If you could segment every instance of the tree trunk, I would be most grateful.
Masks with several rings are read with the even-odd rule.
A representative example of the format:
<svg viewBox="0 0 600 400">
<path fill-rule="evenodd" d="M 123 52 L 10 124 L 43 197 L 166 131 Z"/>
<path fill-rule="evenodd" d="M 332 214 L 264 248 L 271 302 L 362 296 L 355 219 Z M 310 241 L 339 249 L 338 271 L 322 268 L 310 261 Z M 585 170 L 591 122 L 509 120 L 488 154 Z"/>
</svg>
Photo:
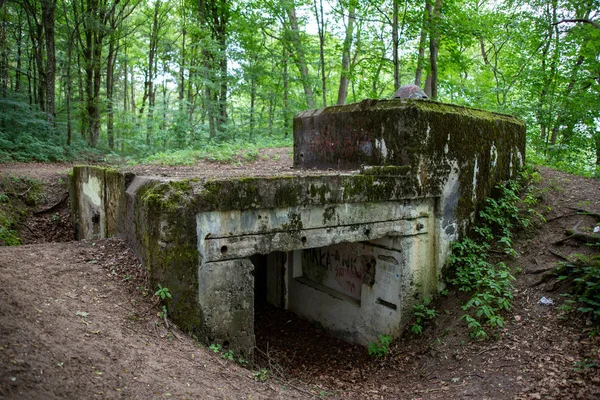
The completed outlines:
<svg viewBox="0 0 600 400">
<path fill-rule="evenodd" d="M 185 49 L 186 41 L 186 29 L 184 26 L 182 33 L 181 59 L 180 60 L 180 69 L 179 73 L 180 77 L 179 86 L 179 97 L 180 103 L 184 99 L 185 89 L 185 70 L 186 52 L 185 54 L 186 48 Z"/>
<path fill-rule="evenodd" d="M 84 87 L 85 86 L 84 82 L 84 78 L 80 67 L 77 68 L 78 86 L 78 91 L 80 107 L 80 125 L 79 130 L 82 137 L 87 142 L 87 132 L 86 134 L 87 126 L 87 113 L 86 109 L 83 105 L 85 96 Z M 77 57 L 77 64 L 78 66 L 82 65 L 79 54 Z"/>
<path fill-rule="evenodd" d="M 159 25 L 159 15 L 162 4 L 160 0 L 159 0 L 154 3 L 154 7 L 152 19 L 152 28 L 149 39 L 148 58 L 147 70 L 145 74 L 144 91 L 141 108 L 139 112 L 140 116 L 144 113 L 147 100 L 148 102 L 148 108 L 146 124 L 146 136 L 145 143 L 148 147 L 150 145 L 153 132 L 154 92 L 154 79 L 156 75 L 156 55 L 158 43 Z"/>
<path fill-rule="evenodd" d="M 357 0 L 351 0 L 349 6 L 349 11 L 345 40 L 344 39 L 339 89 L 338 92 L 337 105 L 344 105 L 346 102 L 348 89 L 350 70 L 350 65 L 351 49 L 353 38 L 353 34 L 357 2 Z"/>
<path fill-rule="evenodd" d="M 255 75 L 256 74 L 252 73 L 251 78 L 250 109 L 250 124 L 249 134 L 248 136 L 250 140 L 254 134 L 255 116 L 255 105 L 257 88 Z M 251 63 L 254 64 L 257 62 L 254 58 Z"/>
<path fill-rule="evenodd" d="M 423 13 L 423 18 L 421 30 L 420 35 L 418 51 L 417 62 L 414 84 L 420 87 L 421 85 L 423 69 L 425 62 L 425 51 L 426 43 L 428 28 L 428 18 L 427 5 L 429 0 L 426 0 L 425 6 L 425 10 Z"/>
<path fill-rule="evenodd" d="M 430 30 L 429 34 L 430 38 L 430 63 L 431 85 L 431 91 L 430 98 L 437 101 L 438 93 L 438 70 L 437 59 L 439 48 L 439 25 L 440 13 L 442 5 L 442 0 L 436 0 L 433 9 L 431 4 L 428 0 L 428 6 L 429 24 Z"/>
<path fill-rule="evenodd" d="M 217 132 L 223 132 L 227 121 L 227 92 L 228 88 L 227 53 L 227 31 L 230 15 L 228 0 L 211 1 L 200 0 L 199 5 L 200 23 L 207 35 L 203 38 L 205 42 L 202 48 L 202 55 L 205 79 L 204 93 L 209 123 L 209 138 L 215 138 Z"/>
<path fill-rule="evenodd" d="M 46 79 L 45 88 L 46 104 L 45 111 L 52 125 L 56 116 L 55 90 L 56 78 L 56 66 L 55 43 L 55 14 L 56 0 L 42 0 L 42 23 L 44 30 L 46 53 L 46 62 L 45 75 Z"/>
<path fill-rule="evenodd" d="M 551 14 L 548 3 L 546 7 L 545 13 L 548 17 L 547 26 L 548 27 L 547 34 L 542 49 L 542 53 L 540 58 L 541 62 L 541 75 L 544 77 L 542 89 L 539 96 L 538 106 L 536 111 L 536 115 L 540 128 L 540 138 L 542 142 L 547 142 L 548 117 L 546 113 L 550 110 L 547 107 L 547 95 L 554 77 L 557 65 L 556 61 L 556 57 L 558 54 L 558 47 L 555 45 L 553 59 L 548 60 L 551 45 L 554 34 L 558 29 L 558 25 L 556 24 L 556 10 L 557 0 L 552 1 L 553 10 Z M 546 65 L 548 61 L 550 61 L 550 71 L 546 71 Z"/>
<path fill-rule="evenodd" d="M 282 70 L 283 90 L 284 116 L 283 114 L 284 135 L 287 139 L 290 126 L 289 121 L 290 108 L 289 99 L 289 88 L 288 65 L 287 60 L 288 60 L 286 47 L 283 45 L 282 64 Z"/>
<path fill-rule="evenodd" d="M 304 47 L 301 41 L 299 30 L 298 20 L 296 14 L 295 5 L 293 3 L 286 9 L 290 25 L 290 38 L 296 54 L 293 53 L 295 62 L 300 73 L 302 83 L 308 108 L 313 109 L 315 108 L 314 96 L 312 88 L 310 83 L 310 79 L 305 56 Z"/>
<path fill-rule="evenodd" d="M 16 40 L 17 54 L 17 60 L 15 76 L 15 92 L 20 92 L 21 86 L 21 80 L 22 58 L 22 27 L 21 12 L 18 12 L 18 28 Z"/>
<path fill-rule="evenodd" d="M 399 42 L 398 31 L 398 0 L 393 0 L 393 10 L 392 33 L 392 49 L 393 57 L 394 79 L 394 90 L 397 90 L 400 86 L 399 56 L 398 51 Z"/>
<path fill-rule="evenodd" d="M 127 49 L 127 45 L 126 43 L 124 48 L 123 71 L 123 109 L 124 111 L 128 111 L 128 99 L 129 95 L 128 84 L 128 68 Z"/>
<path fill-rule="evenodd" d="M 323 4 L 322 0 L 319 0 L 319 8 L 317 8 L 317 2 L 318 1 L 314 0 L 315 15 L 318 29 L 320 49 L 320 54 L 321 84 L 323 108 L 327 106 L 327 87 L 326 83 L 325 60 L 324 53 L 325 37 L 324 33 L 325 31 L 325 23 L 323 9 Z"/>
<path fill-rule="evenodd" d="M 167 76 L 166 72 L 167 70 L 166 61 L 163 61 L 163 65 L 162 69 L 163 71 L 162 94 L 163 100 L 162 105 L 162 109 L 163 111 L 161 125 L 160 124 L 161 130 L 165 130 L 167 125 L 167 112 L 168 108 L 167 99 L 167 89 L 166 80 Z"/>
<path fill-rule="evenodd" d="M 114 106 L 113 102 L 114 82 L 114 74 L 115 62 L 117 55 L 116 38 L 114 32 L 114 26 L 112 29 L 112 33 L 109 38 L 109 46 L 107 58 L 106 75 L 106 94 L 107 100 L 106 104 L 107 120 L 107 137 L 109 148 L 114 151 Z"/>
<path fill-rule="evenodd" d="M 229 12 L 227 2 L 229 0 L 221 0 L 219 10 L 220 16 L 216 25 L 216 37 L 219 48 L 219 73 L 220 87 L 219 98 L 218 131 L 223 132 L 228 119 L 227 110 L 228 73 L 227 42 L 227 27 L 229 19 Z"/>
<path fill-rule="evenodd" d="M 43 46 L 42 42 L 43 34 L 43 26 L 37 23 L 34 16 L 28 15 L 29 22 L 30 36 L 32 51 L 35 63 L 34 68 L 34 77 L 38 78 L 34 80 L 35 94 L 35 100 L 39 106 L 41 111 L 45 111 L 46 101 L 45 103 L 46 83 L 46 77 L 43 62 Z"/>
<path fill-rule="evenodd" d="M 133 68 L 131 68 L 130 83 L 131 93 L 131 97 L 130 106 L 132 114 L 136 115 L 135 114 L 137 107 L 135 99 L 135 77 L 134 73 Z"/>
<path fill-rule="evenodd" d="M 0 29 L 0 85 L 1 97 L 6 97 L 6 92 L 8 88 L 8 56 L 6 50 L 6 37 L 7 17 L 7 13 L 8 5 L 4 3 L 0 5 L 3 8 L 2 13 L 2 19 Z"/>
<path fill-rule="evenodd" d="M 385 56 L 386 52 L 386 46 L 382 43 L 381 54 L 378 61 L 377 66 L 373 74 L 371 88 L 371 92 L 369 95 L 370 98 L 379 98 L 380 96 L 378 85 L 381 81 L 380 77 L 384 62 L 386 60 Z"/>
<path fill-rule="evenodd" d="M 596 159 L 595 161 L 596 169 L 596 175 L 599 171 L 600 173 L 599 167 L 600 169 L 600 131 L 596 131 L 594 138 L 595 150 Z"/>
<path fill-rule="evenodd" d="M 96 33 L 94 43 L 93 50 L 91 74 L 92 74 L 92 90 L 91 97 L 89 100 L 88 110 L 90 119 L 89 129 L 89 142 L 92 147 L 96 147 L 99 139 L 100 131 L 100 93 L 101 85 L 102 63 L 102 51 L 103 37 L 101 33 Z"/>
<path fill-rule="evenodd" d="M 29 103 L 31 106 L 37 102 L 35 95 L 35 89 L 34 87 L 35 83 L 31 81 L 34 80 L 35 74 L 35 66 L 33 53 L 28 53 L 28 70 L 27 77 L 28 89 L 28 93 Z"/>
<path fill-rule="evenodd" d="M 26 13 L 33 59 L 35 63 L 33 66 L 34 90 L 33 96 L 41 111 L 46 111 L 46 106 L 45 95 L 47 91 L 46 87 L 47 83 L 44 61 L 44 26 L 38 17 L 39 12 L 38 3 L 30 0 L 24 0 L 20 3 Z"/>
<path fill-rule="evenodd" d="M 72 83 L 71 74 L 72 55 L 73 45 L 73 35 L 69 34 L 69 39 L 67 43 L 67 53 L 66 72 L 65 81 L 66 103 L 67 125 L 67 140 L 66 142 L 67 146 L 70 146 L 72 141 L 72 133 L 71 110 Z"/>
</svg>

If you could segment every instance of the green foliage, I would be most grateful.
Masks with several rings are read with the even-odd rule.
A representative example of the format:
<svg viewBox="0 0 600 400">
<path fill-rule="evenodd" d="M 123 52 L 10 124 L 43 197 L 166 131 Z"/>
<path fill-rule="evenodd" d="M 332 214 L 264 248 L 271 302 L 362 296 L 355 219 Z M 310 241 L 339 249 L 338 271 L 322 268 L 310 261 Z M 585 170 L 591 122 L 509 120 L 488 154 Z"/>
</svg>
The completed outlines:
<svg viewBox="0 0 600 400">
<path fill-rule="evenodd" d="M 389 335 L 378 335 L 379 340 L 374 342 L 369 343 L 368 347 L 368 351 L 369 355 L 376 357 L 381 357 L 389 355 L 389 347 L 393 338 Z"/>
<path fill-rule="evenodd" d="M 162 287 L 159 283 L 158 286 L 158 290 L 153 294 L 163 302 L 167 301 L 165 300 L 167 299 L 171 299 L 172 297 L 170 290 L 166 287 Z M 162 304 L 162 311 L 158 313 L 159 318 L 166 318 L 168 314 L 167 313 L 167 308 L 166 304 Z"/>
<path fill-rule="evenodd" d="M 37 111 L 28 104 L 24 98 L 12 94 L 7 97 L 0 97 L 0 162 L 10 162 L 17 161 L 21 162 L 34 161 L 48 162 L 53 161 L 67 161 L 80 157 L 85 145 L 79 142 L 69 147 L 65 146 L 65 137 L 59 133 L 63 127 L 59 125 L 54 127 L 49 123 L 45 113 Z"/>
<path fill-rule="evenodd" d="M 350 87 L 347 102 L 358 102 L 367 98 L 388 98 L 394 91 L 394 69 L 389 52 L 392 26 L 391 2 L 340 2 L 334 7 L 326 7 L 323 14 L 323 42 L 312 30 L 318 11 L 307 2 L 233 1 L 219 0 L 202 12 L 190 2 L 145 2 L 114 2 L 100 21 L 94 14 L 100 11 L 90 2 L 85 2 L 76 16 L 74 7 L 58 7 L 63 11 L 56 14 L 56 116 L 48 116 L 35 108 L 44 106 L 45 64 L 48 58 L 42 40 L 31 43 L 31 54 L 40 54 L 43 59 L 23 55 L 27 39 L 39 35 L 31 21 L 39 21 L 41 6 L 22 7 L 18 1 L 4 2 L 4 89 L 0 103 L 0 161 L 29 160 L 64 160 L 82 155 L 99 156 L 98 152 L 169 164 L 186 164 L 197 158 L 213 157 L 218 160 L 237 161 L 237 152 L 204 149 L 212 145 L 277 140 L 291 136 L 293 115 L 301 110 L 335 104 L 340 86 L 341 62 L 346 32 L 350 4 L 357 4 L 356 17 L 360 27 L 353 31 L 351 53 L 362 55 L 352 61 L 349 70 Z M 600 64 L 600 30 L 588 23 L 573 22 L 588 14 L 593 20 L 598 2 L 552 2 L 499 0 L 490 3 L 470 2 L 444 2 L 439 19 L 424 20 L 422 2 L 405 2 L 400 7 L 402 26 L 398 40 L 400 47 L 398 66 L 404 84 L 423 62 L 417 58 L 421 30 L 440 35 L 438 60 L 440 101 L 514 114 L 525 120 L 528 126 L 529 158 L 535 162 L 589 175 L 595 174 L 600 145 L 599 116 L 597 77 Z M 97 60 L 83 36 L 89 34 L 98 40 L 92 48 L 119 49 L 113 62 Z M 99 129 L 98 150 L 85 149 L 91 126 Z M 97 94 L 83 83 L 92 71 L 100 78 Z M 67 125 L 73 133 L 72 144 L 66 147 Z M 288 20 L 292 13 L 298 16 L 296 28 Z M 69 27 L 75 21 L 82 26 L 74 33 Z M 115 144 L 109 149 L 109 132 Z"/>
<path fill-rule="evenodd" d="M 502 262 L 493 263 L 488 260 L 488 251 L 499 248 L 507 255 L 516 255 L 513 247 L 513 230 L 529 227 L 537 213 L 533 208 L 536 199 L 531 193 L 532 187 L 523 184 L 536 177 L 529 170 L 521 177 L 521 181 L 511 181 L 496 187 L 499 195 L 496 199 L 487 199 L 485 205 L 473 230 L 473 238 L 467 237 L 453 245 L 452 253 L 449 260 L 450 267 L 454 274 L 449 281 L 463 291 L 471 293 L 471 297 L 461 308 L 467 312 L 463 317 L 474 338 L 483 339 L 487 337 L 491 329 L 504 327 L 504 320 L 500 313 L 510 309 L 513 296 L 512 291 L 514 278 L 506 264 Z M 527 187 L 522 200 L 519 195 L 525 185 Z"/>
<path fill-rule="evenodd" d="M 592 358 L 585 358 L 585 359 L 578 361 L 574 362 L 573 370 L 576 372 L 584 372 L 590 369 L 594 368 L 598 368 L 598 365 L 596 361 Z"/>
<path fill-rule="evenodd" d="M 265 382 L 269 379 L 270 373 L 268 369 L 264 368 L 254 372 L 253 376 L 255 381 L 260 382 Z"/>
<path fill-rule="evenodd" d="M 588 315 L 593 321 L 600 321 L 600 256 L 596 255 L 591 257 L 578 256 L 575 262 L 564 262 L 560 263 L 553 273 L 560 280 L 564 280 L 568 282 L 568 293 L 562 294 L 566 298 L 565 303 L 560 307 L 564 310 L 569 312 L 576 311 Z"/>
<path fill-rule="evenodd" d="M 145 163 L 169 165 L 192 165 L 199 160 L 228 163 L 233 162 L 239 162 L 241 163 L 255 161 L 258 157 L 258 151 L 262 148 L 292 146 L 291 138 L 261 137 L 252 142 L 241 141 L 219 142 L 210 142 L 197 148 L 191 148 L 176 150 L 170 150 L 154 153 L 150 155 L 132 160 L 132 163 Z"/>
<path fill-rule="evenodd" d="M 437 312 L 433 309 L 428 307 L 431 302 L 431 298 L 425 298 L 422 303 L 413 306 L 413 310 L 412 314 L 415 319 L 415 321 L 410 330 L 413 334 L 418 335 L 422 334 L 423 326 L 426 322 L 433 319 L 437 316 Z"/>
<path fill-rule="evenodd" d="M 4 175 L 0 175 L 0 245 L 20 245 L 21 243 L 17 226 L 22 223 L 30 212 L 30 207 L 34 207 L 42 200 L 43 196 L 41 189 L 41 182 L 27 178 L 21 178 L 14 176 Z"/>
<path fill-rule="evenodd" d="M 235 362 L 242 366 L 246 366 L 249 364 L 247 360 L 240 356 L 236 357 L 234 352 L 230 349 L 225 349 L 219 344 L 210 344 L 209 349 L 215 353 L 220 353 L 222 359 L 224 359 Z"/>
<path fill-rule="evenodd" d="M 155 293 L 154 295 L 160 297 L 161 300 L 164 300 L 168 298 L 172 298 L 172 296 L 168 288 L 166 287 L 162 287 L 159 283 L 158 285 L 158 289 Z"/>
<path fill-rule="evenodd" d="M 17 231 L 13 228 L 16 224 L 0 209 L 0 245 L 11 246 L 15 246 L 21 244 L 20 238 Z"/>
</svg>

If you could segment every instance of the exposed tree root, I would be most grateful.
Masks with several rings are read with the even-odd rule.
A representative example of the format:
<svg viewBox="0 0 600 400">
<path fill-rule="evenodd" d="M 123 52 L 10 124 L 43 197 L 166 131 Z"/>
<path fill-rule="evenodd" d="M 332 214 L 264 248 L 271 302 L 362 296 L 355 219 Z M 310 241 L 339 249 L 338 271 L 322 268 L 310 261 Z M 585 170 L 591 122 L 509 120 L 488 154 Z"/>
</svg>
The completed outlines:
<svg viewBox="0 0 600 400">
<path fill-rule="evenodd" d="M 593 233 L 586 233 L 579 230 L 580 225 L 584 222 L 581 220 L 572 228 L 566 230 L 567 237 L 559 240 L 553 243 L 555 245 L 560 244 L 570 239 L 574 239 L 586 243 L 596 244 L 600 243 L 600 236 Z M 600 220 L 600 214 L 594 213 L 590 213 L 584 210 L 576 209 L 579 211 L 586 212 L 587 215 L 591 215 Z"/>
<path fill-rule="evenodd" d="M 55 210 L 60 208 L 64 202 L 65 202 L 69 199 L 69 195 L 67 192 L 62 199 L 53 205 L 48 208 L 44 209 L 34 212 L 35 215 L 37 215 L 49 213 Z"/>
</svg>

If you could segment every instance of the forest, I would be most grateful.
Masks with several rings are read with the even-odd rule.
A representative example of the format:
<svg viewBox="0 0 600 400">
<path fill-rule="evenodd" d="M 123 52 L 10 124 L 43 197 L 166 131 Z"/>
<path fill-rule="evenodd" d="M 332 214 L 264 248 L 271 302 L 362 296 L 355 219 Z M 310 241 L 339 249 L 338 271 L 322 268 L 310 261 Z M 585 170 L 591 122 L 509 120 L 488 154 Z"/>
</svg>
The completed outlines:
<svg viewBox="0 0 600 400">
<path fill-rule="evenodd" d="M 433 100 L 516 115 L 528 124 L 528 160 L 591 176 L 600 170 L 600 0 L 278 0 L 0 0 L 0 162 L 69 160 L 82 157 L 114 157 L 131 162 L 192 163 L 199 158 L 227 161 L 243 150 L 244 157 L 256 157 L 258 147 L 291 146 L 293 114 L 306 109 L 357 102 L 367 98 L 390 98 L 400 85 L 419 84 Z"/>
</svg>

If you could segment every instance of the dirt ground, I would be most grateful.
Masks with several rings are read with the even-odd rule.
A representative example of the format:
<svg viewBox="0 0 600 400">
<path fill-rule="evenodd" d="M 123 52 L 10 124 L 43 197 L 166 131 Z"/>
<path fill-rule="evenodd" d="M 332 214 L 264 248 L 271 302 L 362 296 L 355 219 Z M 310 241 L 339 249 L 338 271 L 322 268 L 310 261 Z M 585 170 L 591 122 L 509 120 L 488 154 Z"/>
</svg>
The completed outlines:
<svg viewBox="0 0 600 400">
<path fill-rule="evenodd" d="M 600 213 L 600 182 L 541 168 L 542 179 L 538 193 L 547 221 L 533 230 L 521 233 L 516 247 L 520 257 L 508 261 L 516 273 L 515 296 L 512 310 L 506 315 L 506 328 L 497 338 L 481 342 L 471 340 L 460 316 L 464 294 L 451 292 L 434 303 L 440 315 L 418 338 L 409 333 L 392 343 L 390 355 L 382 360 L 368 356 L 366 348 L 341 341 L 287 312 L 272 308 L 256 311 L 257 363 L 253 370 L 224 359 L 159 318 L 160 304 L 146 284 L 144 270 L 124 243 L 117 239 L 73 242 L 65 192 L 67 164 L 0 164 L 0 172 L 42 180 L 46 199 L 20 230 L 26 246 L 0 247 L 0 398 L 128 398 L 253 399 L 270 398 L 475 399 L 600 399 L 600 360 L 598 338 L 590 334 L 596 326 L 582 318 L 559 319 L 562 287 L 554 281 L 542 282 L 543 274 L 568 255 L 591 251 L 580 243 L 570 240 L 554 244 L 565 236 L 565 230 L 581 221 L 589 227 L 597 223 L 592 217 L 579 215 L 573 207 Z M 252 170 L 261 175 L 271 167 L 282 172 L 290 169 L 289 148 L 262 153 L 257 162 L 236 166 L 205 163 L 195 167 L 133 167 L 135 173 L 189 176 L 211 172 L 228 176 Z M 266 382 L 256 382 L 259 368 L 270 369 Z M 537 304 L 542 296 L 554 299 L 554 306 Z"/>
</svg>

